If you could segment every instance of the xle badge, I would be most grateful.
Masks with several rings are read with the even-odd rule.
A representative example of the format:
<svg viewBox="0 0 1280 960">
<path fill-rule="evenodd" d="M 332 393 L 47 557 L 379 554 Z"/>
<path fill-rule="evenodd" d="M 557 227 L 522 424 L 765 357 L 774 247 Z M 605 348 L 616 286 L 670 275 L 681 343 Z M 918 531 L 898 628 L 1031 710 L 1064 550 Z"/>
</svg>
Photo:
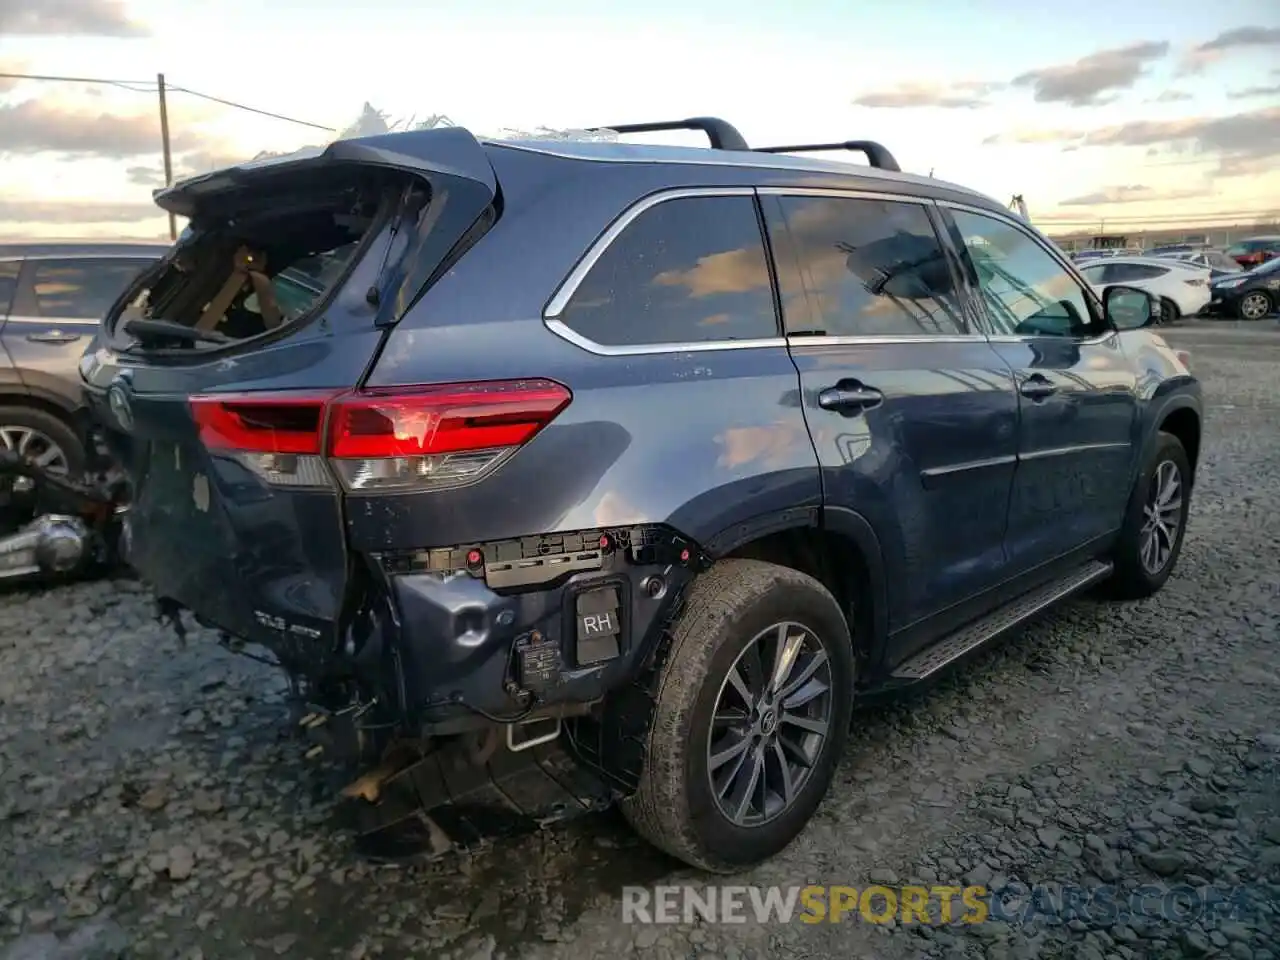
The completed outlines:
<svg viewBox="0 0 1280 960">
<path fill-rule="evenodd" d="M 202 512 L 207 512 L 209 507 L 209 487 L 207 478 L 202 474 L 197 474 L 194 480 L 193 487 L 193 501 L 196 508 Z"/>
</svg>

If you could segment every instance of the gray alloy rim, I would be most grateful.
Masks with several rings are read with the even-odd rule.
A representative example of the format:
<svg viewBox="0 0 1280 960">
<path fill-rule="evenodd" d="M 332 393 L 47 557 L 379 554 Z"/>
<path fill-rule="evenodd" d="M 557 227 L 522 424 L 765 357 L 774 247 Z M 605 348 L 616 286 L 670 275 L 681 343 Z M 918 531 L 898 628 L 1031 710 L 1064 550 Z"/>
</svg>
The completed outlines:
<svg viewBox="0 0 1280 960">
<path fill-rule="evenodd" d="M 57 443 L 40 431 L 26 426 L 0 424 L 0 449 L 16 452 L 52 474 L 65 475 L 70 468 L 65 453 Z M 14 483 L 14 488 L 21 492 L 31 488 L 31 482 L 28 478 L 18 478 Z"/>
<path fill-rule="evenodd" d="M 708 745 L 708 772 L 712 792 L 721 813 L 736 826 L 755 827 L 771 821 L 789 809 L 806 784 L 828 738 L 833 707 L 831 662 L 825 647 L 813 630 L 790 621 L 773 625 L 755 636 L 734 661 L 717 695 Z"/>
<path fill-rule="evenodd" d="M 1241 314 L 1248 319 L 1261 319 L 1267 315 L 1269 305 L 1266 297 L 1258 292 L 1245 295 L 1241 302 Z"/>
<path fill-rule="evenodd" d="M 1167 460 L 1160 463 L 1152 478 L 1144 511 L 1144 519 L 1140 540 L 1140 556 L 1144 569 L 1151 575 L 1159 574 L 1168 563 L 1174 549 L 1181 523 L 1182 495 L 1183 491 L 1180 471 L 1176 463 Z"/>
</svg>

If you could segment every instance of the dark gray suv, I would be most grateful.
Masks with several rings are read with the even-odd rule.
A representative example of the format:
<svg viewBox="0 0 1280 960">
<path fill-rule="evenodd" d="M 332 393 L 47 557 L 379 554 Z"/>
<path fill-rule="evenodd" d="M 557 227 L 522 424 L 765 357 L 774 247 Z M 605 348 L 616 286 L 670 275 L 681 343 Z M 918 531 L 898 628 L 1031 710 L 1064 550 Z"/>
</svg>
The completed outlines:
<svg viewBox="0 0 1280 960">
<path fill-rule="evenodd" d="M 112 303 L 144 269 L 158 261 L 168 246 L 142 243 L 34 243 L 0 244 L 0 449 L 16 449 L 55 472 L 77 471 L 85 460 L 78 415 L 84 405 L 78 361 Z"/>
<path fill-rule="evenodd" d="M 192 223 L 163 266 L 124 296 L 82 368 L 89 394 L 133 485 L 125 538 L 129 558 L 179 625 L 188 611 L 232 647 L 266 646 L 291 678 L 314 753 L 357 760 L 361 773 L 347 790 L 363 850 L 374 856 L 433 850 L 620 800 L 631 823 L 655 844 L 705 869 L 732 870 L 775 854 L 803 828 L 826 793 L 847 738 L 853 700 L 920 682 L 1055 603 L 1096 584 L 1118 597 L 1150 596 L 1171 576 L 1182 542 L 1201 439 L 1201 389 L 1180 355 L 1147 328 L 1155 306 L 1143 291 L 1112 285 L 1101 299 L 1055 246 L 998 202 L 961 187 L 900 172 L 889 150 L 870 141 L 752 150 L 730 124 L 704 119 L 613 130 L 704 129 L 712 149 L 559 141 L 485 142 L 458 128 L 390 134 L 212 173 L 158 193 L 157 203 Z M 302 263 L 323 289 L 284 303 L 270 281 Z M 869 167 L 788 155 L 835 147 L 865 152 Z"/>
</svg>

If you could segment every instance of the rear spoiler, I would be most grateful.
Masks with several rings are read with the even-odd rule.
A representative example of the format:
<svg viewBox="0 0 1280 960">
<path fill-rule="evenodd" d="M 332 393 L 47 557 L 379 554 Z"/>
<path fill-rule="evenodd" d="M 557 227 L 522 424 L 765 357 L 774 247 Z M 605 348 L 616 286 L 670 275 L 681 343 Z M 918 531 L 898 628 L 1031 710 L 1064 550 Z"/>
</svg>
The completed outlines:
<svg viewBox="0 0 1280 960">
<path fill-rule="evenodd" d="M 496 195 L 498 188 L 495 175 L 484 149 L 470 132 L 456 126 L 334 141 L 326 147 L 310 147 L 285 155 L 255 160 L 187 179 L 153 193 L 154 202 L 165 211 L 193 219 L 221 198 L 270 181 L 338 164 L 351 164 L 402 170 L 422 175 L 429 180 L 438 177 L 469 181 Z"/>
<path fill-rule="evenodd" d="M 845 150 L 865 154 L 871 167 L 901 173 L 900 166 L 891 152 L 879 142 L 868 140 L 853 140 L 828 143 L 776 146 L 751 148 L 741 133 L 730 122 L 714 117 L 696 117 L 683 120 L 663 121 L 595 127 L 590 132 L 611 131 L 620 134 L 683 130 L 700 131 L 706 134 L 712 149 L 770 153 L 801 153 Z"/>
</svg>

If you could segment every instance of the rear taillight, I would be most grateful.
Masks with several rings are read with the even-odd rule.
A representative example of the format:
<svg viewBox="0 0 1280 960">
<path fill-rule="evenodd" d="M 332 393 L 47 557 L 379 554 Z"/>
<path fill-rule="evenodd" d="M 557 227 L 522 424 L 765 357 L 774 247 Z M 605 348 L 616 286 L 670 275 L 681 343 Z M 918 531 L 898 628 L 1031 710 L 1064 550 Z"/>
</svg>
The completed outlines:
<svg viewBox="0 0 1280 960">
<path fill-rule="evenodd" d="M 322 394 L 273 393 L 195 396 L 190 403 L 201 441 L 209 451 L 229 454 L 270 484 L 300 487 L 330 486 L 333 473 L 350 492 L 405 491 L 440 489 L 468 483 L 489 474 L 548 423 L 571 401 L 571 391 L 556 382 L 531 380 L 386 388 L 369 391 Z"/>
<path fill-rule="evenodd" d="M 1187 285 L 1195 287 L 1204 286 L 1207 282 L 1206 278 L 1191 278 L 1184 281 Z"/>
</svg>

